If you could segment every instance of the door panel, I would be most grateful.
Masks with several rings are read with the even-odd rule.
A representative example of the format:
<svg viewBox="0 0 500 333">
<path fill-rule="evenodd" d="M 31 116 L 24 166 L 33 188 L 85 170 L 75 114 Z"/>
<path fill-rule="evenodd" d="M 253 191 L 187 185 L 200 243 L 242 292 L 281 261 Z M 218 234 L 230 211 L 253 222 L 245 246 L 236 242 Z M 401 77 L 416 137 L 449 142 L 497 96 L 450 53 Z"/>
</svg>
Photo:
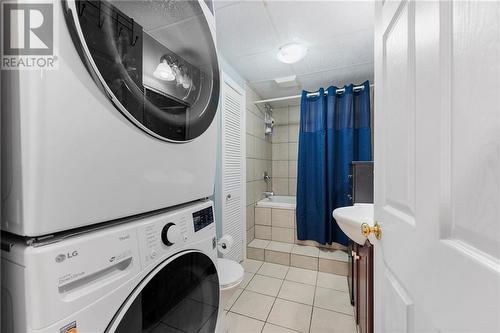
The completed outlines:
<svg viewBox="0 0 500 333">
<path fill-rule="evenodd" d="M 222 149 L 223 153 L 222 166 L 222 235 L 229 234 L 235 239 L 231 251 L 223 256 L 239 262 L 244 259 L 245 228 L 245 218 L 243 214 L 244 210 L 245 199 L 244 180 L 245 174 L 244 127 L 244 107 L 244 99 L 243 91 L 225 75 L 224 77 L 223 87 L 222 116 Z"/>
<path fill-rule="evenodd" d="M 378 46 L 381 53 L 379 78 L 383 81 L 375 88 L 375 93 L 383 93 L 383 106 L 375 107 L 375 174 L 375 202 L 381 221 L 384 221 L 384 239 L 391 238 L 398 234 L 413 234 L 415 229 L 416 187 L 415 153 L 416 145 L 415 128 L 416 124 L 414 96 L 415 86 L 415 61 L 414 26 L 414 4 L 406 1 L 396 3 L 386 2 L 383 7 L 384 25 L 380 27 L 380 42 Z M 383 247 L 375 245 L 375 260 L 381 259 L 375 268 L 376 283 L 381 293 L 392 301 L 377 302 L 378 296 L 375 305 L 375 318 L 385 318 L 375 329 L 380 332 L 405 332 L 409 329 L 408 318 L 413 316 L 411 304 L 414 303 L 398 278 L 410 278 L 412 264 L 401 254 L 399 242 L 384 242 Z M 401 271 L 401 276 L 392 274 L 392 270 Z M 383 92 L 378 91 L 379 85 L 384 85 Z"/>
<path fill-rule="evenodd" d="M 500 270 L 500 93 L 500 2 L 437 2 L 403 1 L 398 3 L 386 1 L 376 3 L 375 26 L 375 169 L 375 219 L 382 225 L 382 240 L 370 237 L 375 253 L 375 332 L 408 332 L 436 331 L 495 332 L 500 329 Z"/>
<path fill-rule="evenodd" d="M 415 191 L 415 124 L 413 94 L 414 88 L 413 71 L 414 67 L 413 63 L 414 47 L 410 36 L 414 31 L 409 27 L 413 19 L 413 6 L 403 1 L 397 10 L 393 19 L 384 33 L 384 69 L 385 73 L 384 84 L 387 88 L 386 92 L 391 92 L 391 107 L 386 110 L 385 145 L 392 147 L 386 151 L 384 164 L 386 169 L 385 174 L 390 176 L 385 179 L 385 209 L 387 213 L 394 215 L 403 222 L 414 225 Z"/>
<path fill-rule="evenodd" d="M 450 93 L 445 100 L 449 121 L 443 124 L 450 136 L 449 141 L 443 148 L 443 153 L 448 157 L 449 173 L 443 175 L 444 181 L 449 184 L 451 203 L 447 220 L 443 220 L 443 237 L 452 238 L 469 248 L 479 256 L 489 256 L 500 261 L 499 235 L 491 232 L 498 229 L 500 218 L 500 172 L 499 117 L 498 110 L 500 103 L 500 78 L 498 77 L 500 57 L 499 44 L 500 17 L 498 7 L 495 3 L 476 4 L 467 2 L 457 2 L 448 8 L 444 19 L 452 27 L 442 37 L 450 41 L 446 44 L 451 50 L 444 49 L 451 57 L 451 70 L 445 78 L 449 85 Z"/>
</svg>

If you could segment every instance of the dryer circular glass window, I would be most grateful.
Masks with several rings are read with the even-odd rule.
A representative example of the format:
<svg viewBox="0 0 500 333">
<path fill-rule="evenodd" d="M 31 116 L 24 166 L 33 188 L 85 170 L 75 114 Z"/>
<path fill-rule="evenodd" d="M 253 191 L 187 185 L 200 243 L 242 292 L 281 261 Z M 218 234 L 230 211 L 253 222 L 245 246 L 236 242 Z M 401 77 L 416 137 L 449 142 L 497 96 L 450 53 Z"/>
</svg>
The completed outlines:
<svg viewBox="0 0 500 333">
<path fill-rule="evenodd" d="M 219 72 L 214 37 L 214 26 L 213 17 L 203 1 L 176 1 L 154 0 L 145 1 L 125 0 L 76 0 L 67 2 L 67 22 L 72 30 L 75 43 L 85 64 L 94 79 L 118 109 L 140 128 L 157 138 L 170 141 L 181 142 L 192 140 L 205 132 L 212 122 L 217 110 L 220 86 Z"/>
<path fill-rule="evenodd" d="M 201 252 L 187 252 L 171 261 L 167 261 L 155 269 L 135 290 L 116 315 L 106 331 L 118 333 L 146 332 L 214 332 L 217 320 L 219 303 L 219 283 L 216 268 L 211 259 Z"/>
</svg>

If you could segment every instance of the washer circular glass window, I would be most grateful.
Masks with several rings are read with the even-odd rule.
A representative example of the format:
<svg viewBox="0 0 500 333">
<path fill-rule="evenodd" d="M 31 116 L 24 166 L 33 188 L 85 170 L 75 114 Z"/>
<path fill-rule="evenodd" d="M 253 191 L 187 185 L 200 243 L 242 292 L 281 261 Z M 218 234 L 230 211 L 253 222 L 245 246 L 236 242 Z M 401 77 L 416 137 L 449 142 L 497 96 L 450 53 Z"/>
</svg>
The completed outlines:
<svg viewBox="0 0 500 333">
<path fill-rule="evenodd" d="M 211 259 L 201 252 L 188 252 L 178 257 L 170 262 L 166 262 L 153 271 L 134 292 L 124 304 L 111 323 L 106 332 L 124 333 L 137 332 L 202 332 L 211 333 L 215 331 L 219 304 L 219 283 L 216 268 Z"/>
<path fill-rule="evenodd" d="M 217 111 L 220 85 L 217 58 L 213 35 L 213 18 L 203 1 L 176 1 L 154 0 L 145 1 L 123 0 L 76 0 L 67 2 L 69 27 L 74 29 L 73 35 L 81 56 L 94 79 L 111 99 L 117 108 L 139 127 L 150 134 L 161 139 L 180 142 L 192 140 L 202 134 L 210 125 Z"/>
</svg>

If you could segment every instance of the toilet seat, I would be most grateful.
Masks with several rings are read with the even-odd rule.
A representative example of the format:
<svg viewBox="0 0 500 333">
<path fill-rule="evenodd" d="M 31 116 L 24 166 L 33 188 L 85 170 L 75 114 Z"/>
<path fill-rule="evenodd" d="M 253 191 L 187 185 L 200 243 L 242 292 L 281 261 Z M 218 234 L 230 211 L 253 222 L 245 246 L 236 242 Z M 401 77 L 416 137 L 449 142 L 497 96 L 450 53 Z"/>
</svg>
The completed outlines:
<svg viewBox="0 0 500 333">
<path fill-rule="evenodd" d="M 240 264 L 235 261 L 227 259 L 219 258 L 217 264 L 218 268 L 219 284 L 221 289 L 228 289 L 234 286 L 239 284 L 243 280 L 244 274 L 244 269 Z"/>
</svg>

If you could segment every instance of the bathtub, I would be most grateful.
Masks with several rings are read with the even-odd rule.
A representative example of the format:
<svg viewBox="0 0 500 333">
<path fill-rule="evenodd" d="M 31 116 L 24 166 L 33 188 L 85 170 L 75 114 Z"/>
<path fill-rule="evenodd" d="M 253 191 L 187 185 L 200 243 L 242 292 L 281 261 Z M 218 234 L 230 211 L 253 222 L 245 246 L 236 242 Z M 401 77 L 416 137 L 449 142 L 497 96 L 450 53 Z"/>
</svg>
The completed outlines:
<svg viewBox="0 0 500 333">
<path fill-rule="evenodd" d="M 296 205 L 296 197 L 294 196 L 273 196 L 269 198 L 265 198 L 261 200 L 256 203 L 256 207 L 268 208 L 287 209 L 295 209 Z"/>
</svg>

